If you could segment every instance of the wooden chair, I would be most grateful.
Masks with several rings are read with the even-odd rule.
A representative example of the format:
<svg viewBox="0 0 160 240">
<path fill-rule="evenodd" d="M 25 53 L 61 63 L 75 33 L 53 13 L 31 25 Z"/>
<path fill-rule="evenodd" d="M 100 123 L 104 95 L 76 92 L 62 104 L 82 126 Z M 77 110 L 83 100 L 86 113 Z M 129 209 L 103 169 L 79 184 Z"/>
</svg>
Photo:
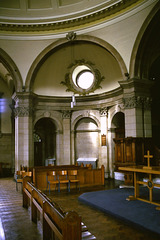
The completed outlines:
<svg viewBox="0 0 160 240">
<path fill-rule="evenodd" d="M 58 187 L 59 185 L 58 190 L 60 193 L 60 185 L 63 184 L 67 184 L 68 192 L 70 189 L 70 184 L 67 173 L 67 170 L 61 170 L 63 171 L 58 171 L 58 177 L 59 183 Z"/>
<path fill-rule="evenodd" d="M 47 172 L 46 181 L 47 179 L 47 186 L 46 190 L 47 190 L 49 185 L 49 193 L 50 195 L 50 191 L 51 185 L 55 185 L 55 191 L 56 189 L 57 184 L 58 186 L 58 190 L 59 188 L 59 180 L 57 178 L 56 172 L 54 171 L 51 171 Z"/>
<path fill-rule="evenodd" d="M 78 184 L 79 186 L 79 192 L 80 190 L 80 181 L 81 180 L 77 179 L 77 170 L 69 170 L 68 173 L 69 183 L 70 181 L 69 188 L 69 193 L 70 191 L 70 184 L 74 183 L 75 185 L 76 183 L 76 189 Z"/>
<path fill-rule="evenodd" d="M 18 183 L 22 184 L 21 185 L 21 189 L 22 191 L 22 186 L 23 180 L 22 173 L 26 172 L 24 171 L 16 171 L 16 177 L 15 175 L 16 185 L 16 189 L 18 192 Z"/>
</svg>

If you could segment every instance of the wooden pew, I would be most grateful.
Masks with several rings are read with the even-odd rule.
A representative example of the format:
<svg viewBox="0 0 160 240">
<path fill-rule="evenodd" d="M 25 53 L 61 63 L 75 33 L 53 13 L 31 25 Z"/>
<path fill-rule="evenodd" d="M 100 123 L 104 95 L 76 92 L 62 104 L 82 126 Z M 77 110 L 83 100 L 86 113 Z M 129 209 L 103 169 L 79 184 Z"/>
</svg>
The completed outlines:
<svg viewBox="0 0 160 240">
<path fill-rule="evenodd" d="M 71 240 L 96 239 L 96 237 L 94 236 L 88 231 L 86 226 L 82 223 L 81 218 L 75 211 L 64 212 L 59 205 L 51 201 L 48 197 L 35 187 L 33 183 L 31 183 L 31 179 L 27 176 L 25 176 L 23 182 L 23 207 L 28 208 L 28 206 L 31 206 L 31 218 L 33 222 L 37 223 L 37 217 L 38 211 L 42 217 L 42 221 L 43 237 L 44 240 L 52 239 L 67 240 Z"/>
</svg>

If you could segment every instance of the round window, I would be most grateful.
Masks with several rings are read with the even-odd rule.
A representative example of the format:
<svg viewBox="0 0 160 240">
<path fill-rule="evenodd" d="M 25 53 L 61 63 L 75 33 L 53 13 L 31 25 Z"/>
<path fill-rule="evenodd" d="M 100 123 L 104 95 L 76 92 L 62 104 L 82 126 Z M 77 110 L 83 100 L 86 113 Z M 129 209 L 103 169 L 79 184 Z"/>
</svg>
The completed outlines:
<svg viewBox="0 0 160 240">
<path fill-rule="evenodd" d="M 85 71 L 81 71 L 77 76 L 77 80 L 76 78 L 77 85 L 81 88 L 86 90 L 87 89 L 91 87 L 94 81 L 94 76 L 92 72 L 87 70 L 83 70 Z"/>
<path fill-rule="evenodd" d="M 72 76 L 73 83 L 74 83 L 76 87 L 83 89 L 81 90 L 86 90 L 90 88 L 93 85 L 94 81 L 94 75 L 89 67 L 85 65 L 81 65 L 77 66 L 73 71 Z"/>
<path fill-rule="evenodd" d="M 65 74 L 65 81 L 63 81 L 60 83 L 68 87 L 67 88 L 66 91 L 71 91 L 75 94 L 84 95 L 86 95 L 90 93 L 95 91 L 97 89 L 102 87 L 100 85 L 104 78 L 99 71 L 99 70 L 94 67 L 94 64 L 88 61 L 86 61 L 83 59 L 79 60 L 75 60 L 75 63 L 72 63 L 68 68 L 71 70 Z"/>
</svg>

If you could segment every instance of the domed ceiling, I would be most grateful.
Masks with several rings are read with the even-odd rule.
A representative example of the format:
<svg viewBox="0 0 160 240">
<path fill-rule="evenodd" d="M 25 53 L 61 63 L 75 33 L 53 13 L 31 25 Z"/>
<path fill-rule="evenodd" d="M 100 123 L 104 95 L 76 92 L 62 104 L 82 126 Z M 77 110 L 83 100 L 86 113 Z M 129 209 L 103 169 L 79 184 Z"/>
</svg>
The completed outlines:
<svg viewBox="0 0 160 240">
<path fill-rule="evenodd" d="M 43 32 L 46 34 L 67 32 L 71 31 L 71 27 L 75 30 L 82 29 L 99 24 L 102 22 L 105 22 L 112 18 L 116 18 L 117 16 L 122 15 L 127 12 L 139 5 L 144 1 L 134 0 L 130 0 L 126 1 L 122 0 L 44 0 L 0 0 L 0 8 L 1 12 L 0 19 L 0 31 L 4 34 L 29 34 L 33 33 L 40 34 Z"/>
<path fill-rule="evenodd" d="M 55 37 L 56 39 L 65 38 L 68 33 L 73 31 L 79 34 L 87 32 L 92 27 L 108 22 L 112 19 L 118 19 L 119 16 L 123 16 L 126 14 L 132 14 L 132 10 L 139 6 L 143 8 L 147 0 L 95 0 L 15 0 L 0 0 L 0 38 L 5 39 L 18 39 L 27 40 L 34 36 L 36 40 L 41 39 L 44 35 L 47 39 L 48 36 Z M 71 94 L 65 91 L 67 87 L 61 84 L 61 81 L 64 81 L 68 69 L 68 65 L 72 63 L 76 60 L 84 59 L 89 61 L 94 64 L 104 78 L 100 85 L 101 88 L 95 90 L 94 94 L 104 93 L 110 91 L 119 87 L 118 81 L 123 79 L 122 73 L 116 60 L 111 53 L 98 45 L 84 42 L 79 43 L 75 45 L 75 56 L 71 60 L 71 49 L 69 45 L 66 45 L 48 54 L 47 58 L 43 59 L 36 73 L 36 77 L 33 81 L 32 85 L 32 89 L 35 93 L 40 94 L 54 96 L 68 96 Z M 1 77 L 11 89 L 11 93 L 14 90 L 13 81 L 6 67 L 2 64 L 0 64 Z M 104 69 L 104 61 L 106 66 Z M 46 77 L 46 70 L 47 72 L 47 80 Z"/>
</svg>

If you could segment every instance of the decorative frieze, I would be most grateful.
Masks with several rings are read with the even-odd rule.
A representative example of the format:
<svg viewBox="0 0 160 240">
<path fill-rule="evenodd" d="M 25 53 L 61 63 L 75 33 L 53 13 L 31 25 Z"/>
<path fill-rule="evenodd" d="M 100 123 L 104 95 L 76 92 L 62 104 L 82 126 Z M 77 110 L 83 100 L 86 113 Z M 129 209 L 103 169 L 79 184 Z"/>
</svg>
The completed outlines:
<svg viewBox="0 0 160 240">
<path fill-rule="evenodd" d="M 95 24 L 96 21 L 104 21 L 105 17 L 107 19 L 116 13 L 118 13 L 122 14 L 122 10 L 124 11 L 133 5 L 138 4 L 139 0 L 130 0 L 126 1 L 122 0 L 124 1 L 112 1 L 112 5 L 110 2 L 109 5 L 106 1 L 106 4 L 102 6 L 104 7 L 99 9 L 95 9 L 89 13 L 85 14 L 79 14 L 73 18 L 69 19 L 64 19 L 60 18 L 60 19 L 56 18 L 56 22 L 54 19 L 49 22 L 45 23 L 40 22 L 35 24 L 19 23 L 6 23 L 4 22 L 0 24 L 0 31 L 6 32 L 10 31 L 11 32 L 17 32 L 19 33 L 24 32 L 22 33 L 49 31 L 55 31 L 60 30 L 69 29 L 72 27 L 76 28 L 78 26 L 86 26 L 86 24 L 91 24 L 91 23 Z"/>
<path fill-rule="evenodd" d="M 123 99 L 124 107 L 125 109 L 140 108 L 144 108 L 145 110 L 149 110 L 151 109 L 151 105 L 152 99 L 148 97 L 136 96 L 132 96 L 134 97 L 124 98 Z"/>
</svg>

